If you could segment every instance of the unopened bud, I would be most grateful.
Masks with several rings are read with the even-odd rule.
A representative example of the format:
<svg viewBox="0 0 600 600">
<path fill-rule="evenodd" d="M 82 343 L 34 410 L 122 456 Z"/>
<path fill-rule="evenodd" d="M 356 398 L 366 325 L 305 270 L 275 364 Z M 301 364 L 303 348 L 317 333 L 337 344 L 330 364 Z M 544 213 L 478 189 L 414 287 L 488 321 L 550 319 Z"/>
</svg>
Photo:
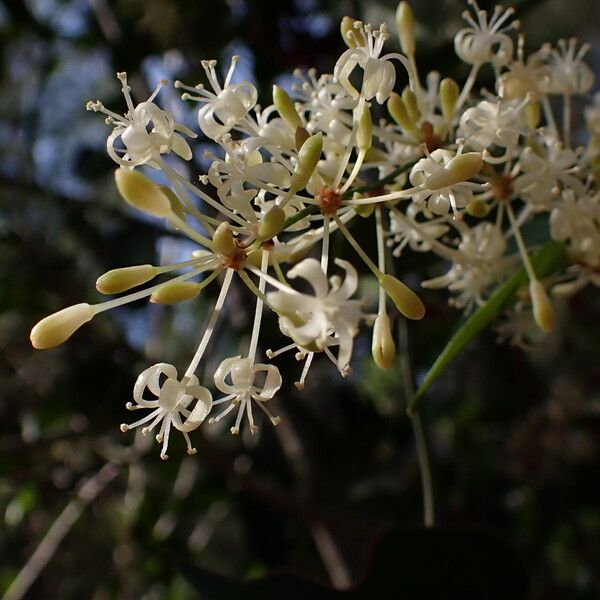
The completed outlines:
<svg viewBox="0 0 600 600">
<path fill-rule="evenodd" d="M 445 78 L 440 82 L 439 91 L 440 103 L 444 120 L 449 123 L 453 118 L 456 106 L 459 96 L 459 88 L 456 82 L 450 78 Z"/>
<path fill-rule="evenodd" d="M 474 199 L 467 204 L 465 211 L 470 215 L 477 218 L 483 218 L 488 214 L 489 210 L 489 206 L 482 200 L 478 199 Z"/>
<path fill-rule="evenodd" d="M 214 252 L 222 256 L 228 256 L 232 255 L 236 248 L 232 231 L 230 225 L 224 222 L 218 226 L 213 235 L 212 239 Z"/>
<path fill-rule="evenodd" d="M 402 99 L 397 93 L 392 92 L 387 103 L 387 107 L 390 114 L 396 123 L 405 131 L 410 133 L 415 137 L 419 138 L 420 134 L 416 126 L 416 123 L 410 117 Z"/>
<path fill-rule="evenodd" d="M 149 264 L 145 264 L 116 269 L 107 272 L 98 278 L 96 282 L 96 289 L 103 294 L 117 294 L 143 284 L 149 281 L 155 277 L 157 273 L 157 268 Z"/>
<path fill-rule="evenodd" d="M 361 36 L 357 35 L 355 31 L 354 24 L 358 21 L 348 16 L 344 16 L 340 24 L 340 30 L 342 38 L 346 45 L 350 48 L 358 48 L 356 47 L 364 46 L 364 42 Z"/>
<path fill-rule="evenodd" d="M 529 129 L 533 130 L 537 128 L 540 122 L 541 118 L 541 108 L 539 102 L 530 102 L 525 105 L 524 111 L 526 122 Z"/>
<path fill-rule="evenodd" d="M 308 183 L 316 167 L 322 151 L 323 139 L 322 132 L 318 133 L 309 137 L 303 144 L 298 153 L 298 161 L 295 172 L 291 179 L 291 188 L 294 192 L 302 190 Z"/>
<path fill-rule="evenodd" d="M 384 313 L 377 316 L 374 324 L 372 342 L 372 354 L 375 364 L 382 369 L 386 369 L 390 367 L 394 360 L 396 353 L 396 349 L 391 330 L 390 321 L 388 315 Z"/>
<path fill-rule="evenodd" d="M 140 172 L 124 167 L 120 167 L 115 172 L 115 179 L 118 190 L 122 197 L 131 205 L 144 212 L 157 217 L 166 217 L 171 211 L 171 205 L 167 196 L 161 191 L 160 187 Z"/>
<path fill-rule="evenodd" d="M 425 313 L 425 307 L 417 294 L 396 278 L 388 274 L 383 274 L 379 280 L 380 285 L 392 300 L 399 311 L 409 319 L 418 320 L 422 319 Z"/>
<path fill-rule="evenodd" d="M 293 132 L 295 132 L 297 128 L 302 126 L 302 122 L 292 100 L 285 90 L 275 84 L 273 87 L 273 102 L 276 109 L 284 121 Z"/>
<path fill-rule="evenodd" d="M 360 217 L 367 218 L 371 216 L 373 212 L 375 207 L 375 203 L 359 204 L 361 203 L 353 205 L 355 211 Z M 353 197 L 354 200 L 361 199 L 364 197 L 358 192 L 354 192 Z"/>
<path fill-rule="evenodd" d="M 475 176 L 481 170 L 483 163 L 481 154 L 476 152 L 469 152 L 454 157 L 441 169 L 428 176 L 424 184 L 426 188 L 433 191 L 458 184 Z"/>
<path fill-rule="evenodd" d="M 362 151 L 366 151 L 371 147 L 372 139 L 372 118 L 368 107 L 365 103 L 358 121 L 357 136 L 356 140 L 358 149 Z"/>
<path fill-rule="evenodd" d="M 48 349 L 59 345 L 66 341 L 78 328 L 93 318 L 94 314 L 92 307 L 86 303 L 80 303 L 61 310 L 44 318 L 34 326 L 29 337 L 34 348 L 39 349 Z"/>
<path fill-rule="evenodd" d="M 416 123 L 420 118 L 420 112 L 418 106 L 416 95 L 413 93 L 407 85 L 402 92 L 402 99 L 405 106 L 408 114 L 411 120 Z"/>
<path fill-rule="evenodd" d="M 541 330 L 545 332 L 550 332 L 554 327 L 554 310 L 551 302 L 543 285 L 537 280 L 531 280 L 529 286 L 529 291 L 533 308 L 533 313 L 536 323 Z"/>
<path fill-rule="evenodd" d="M 263 217 L 258 230 L 258 240 L 268 240 L 276 236 L 281 230 L 286 218 L 285 212 L 279 205 L 274 205 Z"/>
<path fill-rule="evenodd" d="M 160 185 L 159 188 L 165 195 L 168 199 L 171 207 L 171 211 L 180 219 L 185 222 L 185 214 L 184 210 L 183 205 L 175 193 L 169 187 L 164 185 Z"/>
<path fill-rule="evenodd" d="M 150 297 L 150 302 L 160 304 L 175 304 L 191 300 L 199 294 L 201 287 L 198 283 L 183 281 L 176 281 L 166 283 L 154 291 Z"/>
<path fill-rule="evenodd" d="M 396 24 L 401 48 L 404 54 L 409 55 L 413 55 L 415 52 L 415 40 L 414 36 L 415 28 L 414 16 L 409 4 L 405 1 L 401 1 L 397 7 L 396 16 Z"/>
<path fill-rule="evenodd" d="M 300 150 L 305 141 L 310 137 L 309 132 L 303 127 L 301 126 L 296 128 L 295 135 L 295 146 L 296 150 Z"/>
</svg>

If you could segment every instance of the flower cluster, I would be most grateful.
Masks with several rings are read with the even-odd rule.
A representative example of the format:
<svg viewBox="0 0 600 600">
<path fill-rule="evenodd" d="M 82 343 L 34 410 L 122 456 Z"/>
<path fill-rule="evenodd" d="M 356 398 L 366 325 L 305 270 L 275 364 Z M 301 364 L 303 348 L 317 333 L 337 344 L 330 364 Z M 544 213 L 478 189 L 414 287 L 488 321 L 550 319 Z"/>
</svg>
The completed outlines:
<svg viewBox="0 0 600 600">
<path fill-rule="evenodd" d="M 523 35 L 515 39 L 513 10 L 496 8 L 490 16 L 472 0 L 464 16 L 467 25 L 455 37 L 455 52 L 471 69 L 463 86 L 432 71 L 423 80 L 417 66 L 414 17 L 406 1 L 398 4 L 396 27 L 401 52 L 383 53 L 390 31 L 346 17 L 340 27 L 347 48 L 330 74 L 296 73 L 297 83 L 288 91 L 274 85 L 272 106 L 259 107 L 257 89 L 249 82 L 232 83 L 237 60 L 235 56 L 221 80 L 214 60 L 202 62 L 209 87 L 174 82 L 184 101 L 197 103 L 198 131 L 222 150 L 213 154 L 208 170 L 192 182 L 174 167 L 169 153 L 189 162 L 193 154 L 187 140 L 197 136 L 155 103 L 163 81 L 146 101 L 134 106 L 125 73 L 118 73 L 127 109 L 123 116 L 106 109 L 101 102 L 88 102 L 88 109 L 105 114 L 112 129 L 107 141 L 108 153 L 117 164 L 116 185 L 123 199 L 143 212 L 165 220 L 199 246 L 186 261 L 167 265 L 137 265 L 106 272 L 95 284 L 101 294 L 128 294 L 93 305 L 81 303 L 44 318 L 32 329 L 31 340 L 36 349 L 56 346 L 101 312 L 144 297 L 162 305 L 190 301 L 211 283 L 221 288 L 194 356 L 180 380 L 174 367 L 160 362 L 140 374 L 128 409 L 149 411 L 141 420 L 121 427 L 124 432 L 142 425 L 144 434 L 156 428 L 164 459 L 172 426 L 183 433 L 190 453 L 195 453 L 188 434 L 205 420 L 213 424 L 234 413 L 232 433 L 237 434 L 246 419 L 253 434 L 257 429 L 253 409 L 258 406 L 275 426 L 280 420 L 265 407 L 283 384 L 277 364 L 258 362 L 262 313 L 274 313 L 288 345 L 266 352 L 266 361 L 291 350 L 304 365 L 295 386 L 302 390 L 315 355 L 324 354 L 343 377 L 350 374 L 354 341 L 361 327 L 372 327 L 372 354 L 377 367 L 388 368 L 396 358 L 391 323 L 397 312 L 409 319 L 422 319 L 426 310 L 418 295 L 392 274 L 401 267 L 403 252 L 435 253 L 448 266 L 444 273 L 421 284 L 428 288 L 448 288 L 452 305 L 466 311 L 485 302 L 491 291 L 522 263 L 530 283 L 513 313 L 547 333 L 555 324 L 550 293 L 568 294 L 600 281 L 600 96 L 585 114 L 589 138 L 587 147 L 573 147 L 572 97 L 590 92 L 594 78 L 583 60 L 587 47 L 573 40 L 543 47 L 526 58 Z M 205 388 L 194 375 L 206 352 L 234 281 L 246 287 L 256 299 L 250 343 L 241 355 L 224 358 Z M 541 280 L 533 266 L 521 228 L 533 220 L 546 226 L 549 238 L 565 243 L 571 264 L 551 280 Z M 348 261 L 329 258 L 332 234 L 346 238 L 363 270 L 370 271 L 380 286 L 376 306 L 356 298 L 360 268 Z M 496 89 L 479 94 L 475 86 L 480 69 L 492 70 Z M 361 246 L 361 236 L 371 227 L 378 243 L 375 257 Z M 169 183 L 159 187 L 141 168 L 160 171 Z M 164 275 L 170 278 L 133 292 L 129 291 Z M 209 387 L 226 395 L 214 401 Z M 554 116 L 558 103 L 562 104 L 560 124 Z M 217 404 L 225 405 L 217 415 L 211 411 Z"/>
</svg>

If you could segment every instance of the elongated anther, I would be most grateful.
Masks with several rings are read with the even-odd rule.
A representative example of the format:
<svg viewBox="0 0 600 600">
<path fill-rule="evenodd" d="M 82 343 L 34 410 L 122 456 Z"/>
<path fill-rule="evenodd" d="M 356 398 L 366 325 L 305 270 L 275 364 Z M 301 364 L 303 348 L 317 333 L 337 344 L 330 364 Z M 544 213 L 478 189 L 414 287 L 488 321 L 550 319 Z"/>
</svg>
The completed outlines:
<svg viewBox="0 0 600 600">
<path fill-rule="evenodd" d="M 481 154 L 476 152 L 469 152 L 454 157 L 442 168 L 428 176 L 424 183 L 425 187 L 432 191 L 452 186 L 469 179 L 475 176 L 481 169 L 483 165 L 483 160 Z"/>
<path fill-rule="evenodd" d="M 168 282 L 161 286 L 153 292 L 150 298 L 150 302 L 160 304 L 176 304 L 194 299 L 198 295 L 201 290 L 200 284 L 184 281 L 177 281 L 175 282 Z"/>
<path fill-rule="evenodd" d="M 388 369 L 392 364 L 396 354 L 396 348 L 391 330 L 390 320 L 387 314 L 379 314 L 376 319 L 374 324 L 372 342 L 372 354 L 375 364 L 382 369 Z"/>
<path fill-rule="evenodd" d="M 166 217 L 171 211 L 171 204 L 168 197 L 164 194 L 160 187 L 147 177 L 140 172 L 124 167 L 120 167 L 115 172 L 115 179 L 118 190 L 122 197 L 131 205 L 141 211 L 156 217 Z"/>
<path fill-rule="evenodd" d="M 96 289 L 103 294 L 116 294 L 120 293 L 147 282 L 154 278 L 157 273 L 157 268 L 149 264 L 145 264 L 115 269 L 108 271 L 98 278 L 96 282 Z"/>
<path fill-rule="evenodd" d="M 406 317 L 413 320 L 419 320 L 423 318 L 425 314 L 425 308 L 419 296 L 403 283 L 389 274 L 385 274 L 380 277 L 379 282 L 386 293 L 392 300 L 400 312 Z"/>
</svg>

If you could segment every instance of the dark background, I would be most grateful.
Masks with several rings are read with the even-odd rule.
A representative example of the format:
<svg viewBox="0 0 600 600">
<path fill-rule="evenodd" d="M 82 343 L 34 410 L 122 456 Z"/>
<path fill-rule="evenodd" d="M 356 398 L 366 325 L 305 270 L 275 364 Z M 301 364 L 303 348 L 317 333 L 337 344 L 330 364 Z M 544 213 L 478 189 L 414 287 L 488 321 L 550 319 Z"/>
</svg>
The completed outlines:
<svg viewBox="0 0 600 600">
<path fill-rule="evenodd" d="M 430 446 L 440 539 L 422 532 L 422 502 L 418 464 L 398 364 L 383 373 L 372 364 L 366 331 L 357 339 L 353 376 L 343 381 L 326 360 L 317 360 L 302 394 L 290 385 L 302 368 L 291 357 L 278 360 L 286 382 L 271 408 L 284 419 L 279 428 L 262 427 L 259 435 L 229 436 L 226 430 L 203 427 L 192 434 L 199 455 L 186 457 L 182 437 L 173 435 L 169 462 L 161 462 L 157 445 L 118 430 L 137 374 L 156 361 L 171 362 L 181 370 L 191 358 L 214 288 L 195 302 L 172 309 L 137 303 L 97 318 L 59 349 L 38 353 L 27 342 L 31 326 L 44 315 L 79 301 L 98 302 L 94 279 L 111 268 L 181 256 L 191 245 L 166 228 L 125 208 L 115 195 L 111 163 L 103 147 L 108 131 L 101 118 L 84 110 L 86 100 L 100 98 L 112 109 L 124 110 L 115 71 L 128 70 L 135 96 L 142 101 L 161 77 L 195 83 L 202 80 L 200 58 L 218 58 L 225 69 L 232 54 L 241 54 L 240 70 L 259 87 L 260 103 L 269 104 L 272 82 L 288 83 L 293 68 L 311 66 L 329 73 L 342 49 L 338 21 L 345 14 L 394 27 L 394 2 L 115 0 L 6 0 L 0 3 L 0 591 L 4 592 L 66 506 L 84 510 L 57 547 L 41 549 L 48 564 L 25 597 L 32 598 L 212 598 L 218 586 L 203 569 L 240 580 L 259 577 L 283 566 L 310 578 L 343 586 L 367 579 L 357 597 L 419 598 L 407 590 L 418 576 L 426 589 L 452 556 L 461 581 L 506 564 L 524 569 L 532 598 L 597 598 L 600 594 L 598 439 L 600 427 L 600 292 L 593 288 L 558 306 L 560 326 L 532 353 L 496 343 L 494 330 L 483 333 L 463 351 L 425 398 L 422 415 Z M 600 65 L 600 9 L 594 0 L 516 2 L 530 48 L 575 35 L 593 45 L 588 60 L 597 73 Z M 420 71 L 435 68 L 460 80 L 467 72 L 454 55 L 451 37 L 461 26 L 462 1 L 413 1 L 418 23 Z M 460 321 L 442 293 L 423 293 L 429 314 L 407 330 L 414 378 L 421 378 Z M 236 289 L 228 300 L 226 317 L 217 333 L 207 372 L 247 343 L 252 316 L 244 290 Z M 431 258 L 408 255 L 397 265 L 404 278 L 416 283 L 433 268 Z M 193 127 L 193 107 L 182 104 L 173 88 L 161 92 L 159 102 Z M 284 342 L 270 317 L 261 336 L 261 350 Z M 265 583 L 291 597 L 303 585 L 286 578 Z M 206 169 L 200 138 L 189 176 Z M 100 486 L 93 500 L 81 486 L 90 476 Z M 397 531 L 369 560 L 383 531 Z M 516 574 L 512 598 L 526 595 Z M 416 555 L 419 569 L 397 574 Z M 268 598 L 271 592 L 246 590 L 247 597 Z M 482 565 L 468 569 L 479 551 Z M 243 594 L 227 587 L 224 598 Z"/>
</svg>

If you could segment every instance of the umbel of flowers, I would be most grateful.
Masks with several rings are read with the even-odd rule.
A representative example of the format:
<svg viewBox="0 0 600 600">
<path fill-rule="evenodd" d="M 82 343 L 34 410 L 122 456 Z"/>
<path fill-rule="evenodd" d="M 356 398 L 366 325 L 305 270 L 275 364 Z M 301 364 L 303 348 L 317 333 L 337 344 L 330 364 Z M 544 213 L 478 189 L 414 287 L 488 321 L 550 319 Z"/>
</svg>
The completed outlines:
<svg viewBox="0 0 600 600">
<path fill-rule="evenodd" d="M 385 23 L 377 28 L 345 16 L 340 25 L 346 47 L 331 74 L 295 73 L 297 84 L 288 92 L 274 85 L 272 106 L 258 107 L 256 88 L 249 82 L 232 83 L 237 57 L 233 58 L 222 80 L 213 60 L 202 61 L 208 85 L 175 83 L 185 101 L 198 103 L 198 129 L 223 149 L 197 181 L 189 181 L 164 158 L 173 152 L 186 161 L 193 157 L 189 143 L 198 135 L 179 123 L 155 102 L 163 81 L 147 100 L 135 105 L 124 73 L 118 73 L 126 106 L 123 116 L 106 108 L 100 101 L 88 102 L 87 109 L 104 114 L 111 129 L 106 149 L 118 166 L 114 181 L 124 200 L 141 211 L 168 222 L 199 246 L 185 261 L 166 265 L 137 265 L 109 271 L 96 280 L 99 293 L 118 296 L 94 305 L 80 303 L 43 318 L 31 331 L 32 346 L 43 350 L 65 342 L 78 328 L 102 312 L 142 298 L 161 305 L 192 301 L 210 284 L 221 288 L 194 355 L 181 377 L 171 364 L 152 365 L 138 377 L 128 409 L 145 411 L 143 418 L 120 427 L 125 432 L 141 426 L 143 433 L 155 431 L 165 459 L 172 427 L 182 432 L 190 454 L 195 452 L 188 434 L 206 420 L 211 424 L 232 416 L 231 432 L 237 434 L 246 420 L 253 434 L 257 429 L 254 411 L 258 407 L 275 426 L 280 420 L 267 408 L 283 382 L 273 358 L 290 350 L 303 365 L 295 385 L 302 390 L 316 354 L 326 356 L 343 377 L 350 372 L 354 341 L 361 326 L 372 327 L 372 358 L 382 370 L 393 365 L 396 353 L 388 311 L 392 305 L 404 318 L 422 319 L 426 309 L 416 293 L 390 273 L 402 270 L 401 257 L 405 251 L 435 253 L 448 267 L 444 275 L 422 282 L 424 288 L 448 288 L 452 305 L 465 312 L 486 301 L 488 294 L 522 263 L 529 278 L 527 299 L 519 303 L 512 341 L 521 344 L 524 320 L 547 332 L 554 327 L 554 313 L 549 293 L 572 294 L 589 284 L 600 285 L 600 96 L 585 114 L 590 141 L 587 147 L 572 147 L 572 97 L 590 92 L 594 76 L 583 61 L 587 48 L 571 40 L 545 46 L 527 57 L 512 9 L 496 8 L 490 16 L 472 0 L 464 16 L 467 25 L 454 36 L 456 54 L 471 67 L 464 86 L 435 72 L 420 74 L 417 64 L 414 19 L 408 3 L 399 3 L 395 23 L 402 53 L 383 50 L 390 33 Z M 250 343 L 243 355 L 224 357 L 212 380 L 201 385 L 195 373 L 206 352 L 232 285 L 246 286 L 256 298 Z M 550 281 L 539 281 L 521 232 L 523 225 L 545 213 L 549 237 L 567 244 L 570 265 Z M 380 285 L 376 308 L 355 297 L 359 276 L 355 263 L 330 258 L 330 236 L 337 230 L 355 251 L 355 260 L 373 274 Z M 288 344 L 259 358 L 258 345 L 263 314 L 274 315 Z M 485 68 L 495 76 L 494 90 L 477 93 L 477 74 Z M 375 257 L 361 247 L 361 234 L 373 227 L 378 245 Z M 139 170 L 143 166 L 163 173 L 170 185 L 160 187 Z M 397 68 L 409 84 L 396 86 Z M 556 104 L 562 104 L 560 123 L 555 116 Z M 373 113 L 390 116 L 373 123 Z M 211 388 L 224 394 L 214 400 Z"/>
</svg>

